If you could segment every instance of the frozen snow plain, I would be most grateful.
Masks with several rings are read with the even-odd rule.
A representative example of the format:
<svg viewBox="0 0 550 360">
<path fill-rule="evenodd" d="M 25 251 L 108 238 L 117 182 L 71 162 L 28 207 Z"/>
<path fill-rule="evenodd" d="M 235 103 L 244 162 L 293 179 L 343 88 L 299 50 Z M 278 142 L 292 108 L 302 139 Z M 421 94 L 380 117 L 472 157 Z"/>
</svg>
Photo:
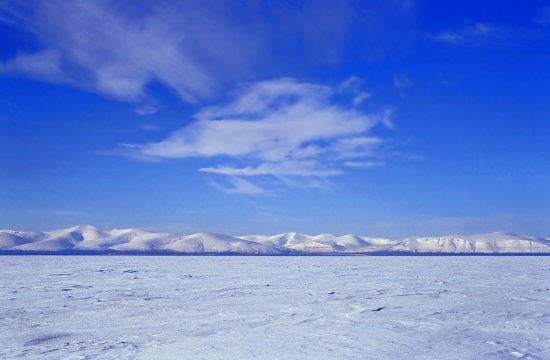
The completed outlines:
<svg viewBox="0 0 550 360">
<path fill-rule="evenodd" d="M 1 256 L 0 289 L 0 359 L 385 359 L 550 359 L 550 290 L 548 257 L 537 256 L 462 257 L 416 256 L 411 257 L 319 256 L 277 257 L 215 256 Z"/>
</svg>

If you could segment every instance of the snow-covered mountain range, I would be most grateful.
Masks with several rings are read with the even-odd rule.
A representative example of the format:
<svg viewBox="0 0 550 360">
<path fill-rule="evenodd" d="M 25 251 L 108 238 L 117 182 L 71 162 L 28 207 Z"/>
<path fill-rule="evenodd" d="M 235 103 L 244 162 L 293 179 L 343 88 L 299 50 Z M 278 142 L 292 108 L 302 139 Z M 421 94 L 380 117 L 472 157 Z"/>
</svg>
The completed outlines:
<svg viewBox="0 0 550 360">
<path fill-rule="evenodd" d="M 80 252 L 107 252 L 125 253 L 132 252 L 178 254 L 212 254 L 217 253 L 255 255 L 309 254 L 414 253 L 492 254 L 531 253 L 550 253 L 550 239 L 539 238 L 506 233 L 497 233 L 465 236 L 457 235 L 443 237 L 409 238 L 400 241 L 351 235 L 338 236 L 327 234 L 313 236 L 297 233 L 285 233 L 273 236 L 255 235 L 233 237 L 219 234 L 203 233 L 188 235 L 177 235 L 166 233 L 158 233 L 133 229 L 117 229 L 108 231 L 85 225 L 61 230 L 45 232 L 26 232 L 10 230 L 0 230 L 0 251 L 4 253 L 25 252 L 33 253 Z"/>
</svg>

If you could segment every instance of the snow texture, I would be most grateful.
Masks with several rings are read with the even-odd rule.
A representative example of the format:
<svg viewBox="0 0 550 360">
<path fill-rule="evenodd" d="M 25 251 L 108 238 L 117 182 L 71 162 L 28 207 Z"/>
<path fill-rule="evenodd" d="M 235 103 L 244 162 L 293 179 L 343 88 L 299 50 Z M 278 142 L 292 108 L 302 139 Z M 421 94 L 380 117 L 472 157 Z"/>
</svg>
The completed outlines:
<svg viewBox="0 0 550 360">
<path fill-rule="evenodd" d="M 550 359 L 550 291 L 547 275 L 550 270 L 546 257 L 527 256 L 473 257 L 394 257 L 334 256 L 329 257 L 157 256 L 22 256 L 3 256 L 0 265 L 0 359 L 378 359 Z"/>
<path fill-rule="evenodd" d="M 387 250 L 391 251 L 417 252 L 426 253 L 549 253 L 550 241 L 546 239 L 515 235 L 517 234 L 497 232 L 490 234 L 466 236 L 457 235 L 439 238 L 434 237 L 430 238 L 412 238 L 404 240 L 393 246 Z"/>
<path fill-rule="evenodd" d="M 497 233 L 465 236 L 457 235 L 434 238 L 411 238 L 400 241 L 393 241 L 386 239 L 372 238 L 350 234 L 342 236 L 323 234 L 313 236 L 291 232 L 273 236 L 253 235 L 234 237 L 218 234 L 202 233 L 182 236 L 165 233 L 157 233 L 133 229 L 114 230 L 106 231 L 87 225 L 62 230 L 40 233 L 34 233 L 9 230 L 0 230 L 0 251 L 5 252 L 101 252 L 106 251 L 122 253 L 127 252 L 138 252 L 200 254 L 235 254 L 258 255 L 303 254 L 383 253 L 389 252 L 404 253 L 450 253 L 454 254 L 523 253 L 550 253 L 550 240 L 507 233 Z"/>
</svg>

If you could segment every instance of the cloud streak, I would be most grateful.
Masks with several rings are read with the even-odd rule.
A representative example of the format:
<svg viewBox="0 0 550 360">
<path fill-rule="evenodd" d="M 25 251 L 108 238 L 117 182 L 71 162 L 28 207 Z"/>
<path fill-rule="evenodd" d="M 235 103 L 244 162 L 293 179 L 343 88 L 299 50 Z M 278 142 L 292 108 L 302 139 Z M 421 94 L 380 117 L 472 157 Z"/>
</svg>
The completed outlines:
<svg viewBox="0 0 550 360">
<path fill-rule="evenodd" d="M 21 74 L 42 80 L 67 83 L 91 91 L 97 92 L 124 101 L 139 101 L 146 97 L 146 85 L 151 82 L 161 83 L 175 90 L 183 101 L 192 102 L 212 96 L 224 74 L 236 73 L 245 68 L 256 48 L 253 37 L 247 33 L 246 28 L 230 22 L 224 14 L 230 12 L 229 5 L 217 4 L 221 9 L 193 0 L 179 4 L 161 1 L 153 5 L 144 1 L 132 1 L 127 8 L 111 1 L 75 1 L 52 0 L 48 1 L 37 1 L 29 6 L 0 4 L 0 21 L 32 34 L 45 45 L 45 49 L 38 51 L 21 51 L 13 58 L 0 66 L 3 73 Z"/>
<path fill-rule="evenodd" d="M 472 26 L 466 27 L 457 31 L 449 31 L 434 35 L 427 36 L 432 40 L 452 44 L 464 44 L 483 41 L 488 38 L 498 36 L 502 31 L 489 24 L 480 22 Z"/>
<path fill-rule="evenodd" d="M 367 38 L 363 56 L 381 59 L 388 48 L 411 32 L 407 25 L 412 2 L 405 0 L 380 5 L 377 1 L 370 4 L 356 3 L 344 0 L 312 0 L 300 2 L 247 2 L 187 0 L 182 2 L 162 0 L 153 2 L 144 0 L 94 1 L 34 0 L 26 2 L 0 2 L 0 22 L 23 39 L 17 53 L 6 53 L 7 60 L 0 64 L 0 73 L 23 75 L 43 81 L 67 84 L 123 101 L 148 104 L 151 96 L 150 83 L 161 84 L 176 92 L 183 101 L 194 104 L 214 99 L 232 83 L 282 75 L 295 72 L 297 66 L 314 68 L 321 64 L 339 67 L 352 44 L 348 41 L 353 35 Z M 371 94 L 357 91 L 354 102 L 357 106 Z M 377 21 L 363 21 L 371 18 Z"/>
<path fill-rule="evenodd" d="M 194 122 L 174 132 L 163 141 L 144 144 L 123 144 L 117 151 L 121 154 L 137 159 L 163 160 L 195 157 L 231 160 L 238 165 L 221 164 L 216 166 L 199 168 L 201 172 L 229 176 L 241 182 L 232 181 L 237 189 L 253 189 L 248 193 L 260 193 L 259 187 L 253 188 L 241 181 L 243 177 L 272 176 L 280 178 L 287 177 L 326 177 L 344 174 L 343 168 L 349 165 L 349 160 L 358 161 L 377 156 L 378 151 L 385 145 L 386 139 L 369 134 L 377 124 L 391 125 L 388 111 L 377 114 L 367 114 L 350 105 L 336 104 L 331 97 L 339 91 L 328 86 L 299 82 L 288 77 L 275 80 L 259 82 L 242 87 L 233 100 L 226 104 L 204 108 L 194 116 Z"/>
</svg>

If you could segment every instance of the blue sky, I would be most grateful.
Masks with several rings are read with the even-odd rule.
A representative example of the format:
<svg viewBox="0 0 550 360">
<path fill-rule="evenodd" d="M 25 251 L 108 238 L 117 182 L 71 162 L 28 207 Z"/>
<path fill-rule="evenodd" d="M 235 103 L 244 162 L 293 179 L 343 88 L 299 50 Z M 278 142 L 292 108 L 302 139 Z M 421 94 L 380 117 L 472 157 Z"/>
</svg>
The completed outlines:
<svg viewBox="0 0 550 360">
<path fill-rule="evenodd" d="M 0 229 L 49 230 L 87 223 L 107 229 L 132 227 L 181 233 L 215 232 L 233 235 L 288 232 L 355 234 L 399 239 L 403 237 L 505 231 L 550 237 L 550 88 L 550 2 L 546 1 L 305 1 L 41 1 L 0 1 Z"/>
</svg>

